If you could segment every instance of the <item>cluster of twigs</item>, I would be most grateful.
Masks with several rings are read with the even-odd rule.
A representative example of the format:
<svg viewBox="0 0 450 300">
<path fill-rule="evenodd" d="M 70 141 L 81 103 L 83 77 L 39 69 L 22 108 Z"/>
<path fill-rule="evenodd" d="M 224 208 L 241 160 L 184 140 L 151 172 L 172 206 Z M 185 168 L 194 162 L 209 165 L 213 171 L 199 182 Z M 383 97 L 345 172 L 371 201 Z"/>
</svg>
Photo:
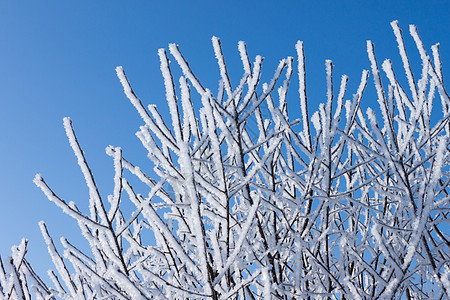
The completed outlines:
<svg viewBox="0 0 450 300">
<path fill-rule="evenodd" d="M 26 241 L 16 248 L 7 271 L 0 272 L 0 284 L 5 298 L 30 298 L 29 286 L 37 298 L 102 299 L 110 297 L 116 299 L 278 299 L 339 298 L 343 299 L 440 298 L 450 297 L 449 216 L 449 174 L 450 100 L 444 88 L 438 45 L 432 46 L 432 57 L 427 54 L 414 26 L 409 29 L 422 59 L 422 71 L 417 82 L 414 78 L 398 24 L 395 20 L 392 25 L 396 37 L 408 84 L 408 91 L 399 83 L 389 60 L 383 61 L 382 68 L 389 82 L 388 88 L 384 89 L 372 42 L 366 42 L 372 72 L 363 70 L 359 87 L 350 100 L 345 100 L 348 77 L 342 76 L 338 93 L 334 92 L 331 60 L 326 62 L 327 100 L 310 118 L 307 105 L 303 43 L 296 43 L 301 119 L 289 119 L 286 96 L 294 67 L 294 58 L 282 59 L 270 83 L 260 84 L 262 58 L 258 55 L 252 65 L 243 42 L 238 47 L 245 73 L 236 88 L 231 86 L 219 40 L 213 37 L 213 44 L 221 75 L 219 92 L 215 96 L 200 83 L 175 44 L 168 48 L 183 74 L 175 84 L 166 52 L 163 48 L 159 53 L 171 120 L 164 120 L 154 106 L 145 107 L 134 93 L 121 67 L 115 69 L 127 96 L 145 123 L 137 134 L 154 165 L 154 174 L 147 174 L 124 158 L 120 148 L 108 147 L 106 153 L 114 159 L 114 192 L 105 200 L 100 194 L 68 118 L 64 120 L 65 129 L 89 188 L 91 214 L 85 215 L 75 205 L 59 198 L 38 174 L 34 181 L 47 197 L 78 222 L 82 233 L 91 246 L 91 253 L 84 253 L 63 238 L 64 255 L 58 252 L 43 222 L 40 226 L 57 271 L 48 271 L 55 287 L 49 288 L 38 277 L 24 258 Z M 360 105 L 370 72 L 374 80 L 381 119 L 377 119 L 373 109 L 363 112 Z M 125 177 L 133 175 L 149 187 L 148 195 L 137 194 Z M 121 209 L 126 197 L 135 205 L 134 213 L 125 216 Z M 150 230 L 156 239 L 153 245 L 144 245 L 140 236 Z M 440 100 L 440 111 L 433 110 L 436 94 Z M 203 106 L 196 112 L 194 99 L 200 99 Z M 269 113 L 265 117 L 261 112 L 263 105 Z"/>
</svg>

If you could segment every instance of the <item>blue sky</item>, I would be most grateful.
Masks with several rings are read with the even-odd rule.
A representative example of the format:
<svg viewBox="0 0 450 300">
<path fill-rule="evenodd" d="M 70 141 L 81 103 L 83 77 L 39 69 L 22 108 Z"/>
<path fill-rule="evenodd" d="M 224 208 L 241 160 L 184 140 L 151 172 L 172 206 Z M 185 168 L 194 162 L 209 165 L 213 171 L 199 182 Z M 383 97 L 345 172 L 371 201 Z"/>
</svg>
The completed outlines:
<svg viewBox="0 0 450 300">
<path fill-rule="evenodd" d="M 123 66 L 136 92 L 145 104 L 157 104 L 164 116 L 166 112 L 163 82 L 160 74 L 157 50 L 173 42 L 178 44 L 196 74 L 212 91 L 216 91 L 219 74 L 211 44 L 212 35 L 220 37 L 231 75 L 232 83 L 236 84 L 242 74 L 237 47 L 238 41 L 245 40 L 251 58 L 258 54 L 265 57 L 263 72 L 267 81 L 281 58 L 295 55 L 296 40 L 304 40 L 308 90 L 311 111 L 325 99 L 325 59 L 333 59 L 336 84 L 343 73 L 350 76 L 348 99 L 359 82 L 361 71 L 370 67 L 366 52 L 366 40 L 373 40 L 379 63 L 386 58 L 392 59 L 399 76 L 403 76 L 394 36 L 389 24 L 393 19 L 398 19 L 406 37 L 409 23 L 416 25 L 427 49 L 436 42 L 440 42 L 445 79 L 449 75 L 450 31 L 450 1 L 198 1 L 3 1 L 0 5 L 0 103 L 0 156 L 1 160 L 0 183 L 0 256 L 10 255 L 10 247 L 23 237 L 30 238 L 28 259 L 46 279 L 45 269 L 52 267 L 37 222 L 44 219 L 56 241 L 63 235 L 76 244 L 80 242 L 76 224 L 47 199 L 31 181 L 36 173 L 41 173 L 52 188 L 64 199 L 75 201 L 82 210 L 87 208 L 88 192 L 62 128 L 62 117 L 71 116 L 78 136 L 104 197 L 112 190 L 113 163 L 104 150 L 107 145 L 122 146 L 125 157 L 148 168 L 144 150 L 134 134 L 142 123 L 131 104 L 126 99 L 113 69 L 119 65 Z M 298 97 L 294 83 L 289 94 L 291 109 L 295 111 Z M 412 60 L 418 57 L 410 37 L 404 38 Z M 370 82 L 364 102 L 368 105 L 376 100 Z"/>
</svg>

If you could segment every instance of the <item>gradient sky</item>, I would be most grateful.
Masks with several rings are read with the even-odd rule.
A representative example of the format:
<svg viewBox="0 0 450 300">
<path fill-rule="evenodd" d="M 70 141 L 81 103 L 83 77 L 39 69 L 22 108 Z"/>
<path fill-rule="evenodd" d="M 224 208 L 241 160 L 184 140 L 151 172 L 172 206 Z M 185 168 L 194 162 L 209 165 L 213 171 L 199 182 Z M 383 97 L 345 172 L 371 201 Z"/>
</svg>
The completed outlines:
<svg viewBox="0 0 450 300">
<path fill-rule="evenodd" d="M 75 244 L 83 244 L 74 221 L 48 200 L 32 182 L 34 175 L 39 172 L 58 195 L 77 204 L 85 212 L 87 207 L 88 192 L 72 151 L 69 146 L 62 125 L 62 117 L 71 116 L 78 137 L 104 197 L 112 191 L 113 179 L 112 161 L 103 151 L 107 145 L 121 146 L 126 158 L 148 169 L 152 167 L 146 159 L 146 153 L 134 134 L 143 123 L 125 96 L 113 69 L 122 64 L 137 94 L 145 104 L 157 104 L 164 116 L 167 112 L 157 50 L 173 42 L 177 43 L 199 79 L 215 93 L 219 75 L 210 39 L 214 35 L 220 37 L 234 87 L 242 74 L 237 44 L 241 40 L 245 41 L 251 58 L 258 54 L 264 57 L 263 80 L 269 79 L 280 59 L 295 55 L 296 40 L 304 40 L 308 91 L 311 112 L 325 98 L 325 59 L 333 59 L 336 87 L 342 74 L 348 74 L 350 79 L 346 100 L 355 92 L 363 69 L 371 68 L 366 53 L 366 40 L 373 40 L 379 64 L 386 58 L 392 58 L 398 77 L 404 77 L 395 40 L 389 22 L 399 20 L 411 58 L 417 61 L 418 56 L 411 38 L 407 36 L 409 24 L 415 24 L 427 48 L 440 41 L 445 81 L 450 71 L 450 1 L 224 1 L 118 1 L 114 0 L 40 1 L 19 1 L 1 1 L 0 6 L 0 152 L 1 163 L 0 180 L 0 254 L 3 258 L 9 255 L 11 246 L 19 243 L 22 237 L 30 238 L 28 259 L 47 282 L 47 268 L 53 268 L 37 224 L 44 219 L 57 244 L 63 235 Z M 299 107 L 295 74 L 288 98 L 292 111 Z M 364 100 L 368 106 L 377 100 L 370 80 Z M 420 63 L 413 72 L 420 71 Z"/>
</svg>

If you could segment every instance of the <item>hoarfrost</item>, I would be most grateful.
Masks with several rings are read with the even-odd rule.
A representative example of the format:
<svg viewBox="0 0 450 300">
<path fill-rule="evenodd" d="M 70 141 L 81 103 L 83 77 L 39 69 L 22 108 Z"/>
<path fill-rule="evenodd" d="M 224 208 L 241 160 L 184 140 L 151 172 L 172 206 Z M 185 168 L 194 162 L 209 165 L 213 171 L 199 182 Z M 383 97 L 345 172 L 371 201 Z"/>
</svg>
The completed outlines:
<svg viewBox="0 0 450 300">
<path fill-rule="evenodd" d="M 332 61 L 325 61 L 326 102 L 310 115 L 306 90 L 305 56 L 302 41 L 296 43 L 299 109 L 294 112 L 288 110 L 288 90 L 295 65 L 292 56 L 281 59 L 270 82 L 261 82 L 263 58 L 257 55 L 251 64 L 244 42 L 237 43 L 244 74 L 237 85 L 232 85 L 219 38 L 213 36 L 212 43 L 220 74 L 218 95 L 202 85 L 177 45 L 169 44 L 169 51 L 182 73 L 175 87 L 172 69 L 166 50 L 158 50 L 171 121 L 164 120 L 155 105 L 144 106 L 131 87 L 122 67 L 117 67 L 116 72 L 126 95 L 144 122 L 137 134 L 153 167 L 153 172 L 148 172 L 126 159 L 120 148 L 109 146 L 105 151 L 114 160 L 113 189 L 108 197 L 101 196 L 69 118 L 64 119 L 65 130 L 89 190 L 89 215 L 82 213 L 73 202 L 68 203 L 57 195 L 38 173 L 33 181 L 47 197 L 77 222 L 90 247 L 90 254 L 61 239 L 64 256 L 60 255 L 44 223 L 40 227 L 57 272 L 48 272 L 55 288 L 48 288 L 25 259 L 27 241 L 13 248 L 13 256 L 0 263 L 0 291 L 3 298 L 30 298 L 32 292 L 36 298 L 97 299 L 262 299 L 349 298 L 362 299 L 450 297 L 449 271 L 450 265 L 448 235 L 449 113 L 450 101 L 444 86 L 441 60 L 438 45 L 432 47 L 432 60 L 428 54 L 414 26 L 409 30 L 420 53 L 422 68 L 416 84 L 398 21 L 393 21 L 392 26 L 406 77 L 407 87 L 397 78 L 390 60 L 385 60 L 379 71 L 373 43 L 367 42 L 368 58 L 378 101 L 364 114 L 361 107 L 370 71 L 363 70 L 358 86 L 350 101 L 346 99 L 349 77 L 340 76 L 339 91 L 335 93 Z M 134 190 L 128 176 L 143 182 L 148 189 L 145 197 Z M 441 118 L 434 122 L 431 114 L 437 93 L 441 99 Z M 152 245 L 143 242 L 149 234 L 156 238 Z M 131 211 L 123 208 L 126 201 L 135 206 Z M 382 71 L 390 85 L 383 88 Z M 291 121 L 291 113 L 302 115 Z"/>
</svg>

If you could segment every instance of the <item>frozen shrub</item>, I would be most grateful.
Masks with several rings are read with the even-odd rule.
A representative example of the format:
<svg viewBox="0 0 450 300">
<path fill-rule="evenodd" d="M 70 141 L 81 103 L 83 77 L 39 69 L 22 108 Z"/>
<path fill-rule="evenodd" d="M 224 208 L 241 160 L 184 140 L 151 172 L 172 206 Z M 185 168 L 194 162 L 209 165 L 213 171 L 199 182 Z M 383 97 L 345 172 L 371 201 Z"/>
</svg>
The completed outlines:
<svg viewBox="0 0 450 300">
<path fill-rule="evenodd" d="M 1 290 L 5 298 L 30 298 L 30 292 L 39 298 L 96 299 L 272 299 L 338 298 L 342 299 L 443 298 L 450 296 L 449 269 L 449 174 L 450 100 L 444 88 L 438 44 L 433 46 L 431 57 L 427 54 L 414 26 L 409 29 L 421 57 L 422 72 L 414 79 L 398 22 L 392 24 L 402 60 L 408 86 L 403 87 L 399 82 L 388 59 L 378 66 L 372 42 L 367 41 L 367 49 L 371 71 L 363 70 L 359 86 L 351 98 L 346 93 L 348 77 L 344 75 L 335 94 L 332 61 L 326 61 L 327 101 L 310 117 L 307 104 L 303 42 L 296 43 L 297 60 L 291 57 L 281 60 L 270 83 L 260 83 L 262 58 L 258 55 L 252 64 L 242 41 L 238 47 L 243 66 L 243 75 L 238 85 L 233 88 L 228 75 L 219 39 L 211 39 L 221 75 L 219 92 L 214 95 L 200 83 L 176 45 L 169 45 L 169 51 L 183 74 L 174 81 L 165 49 L 158 50 L 171 118 L 164 121 L 155 106 L 145 107 L 133 91 L 121 66 L 116 71 L 126 95 L 136 109 L 144 123 L 137 134 L 154 166 L 154 173 L 147 174 L 124 157 L 120 148 L 110 146 L 105 150 L 114 162 L 114 191 L 106 198 L 101 196 L 74 132 L 70 119 L 64 119 L 64 127 L 89 189 L 89 215 L 85 215 L 72 203 L 66 203 L 57 196 L 39 174 L 34 181 L 49 199 L 77 221 L 91 248 L 91 253 L 84 253 L 63 238 L 64 255 L 58 252 L 43 221 L 40 226 L 56 269 L 48 272 L 54 284 L 50 289 L 38 277 L 24 258 L 26 241 L 13 249 L 13 256 L 0 273 Z M 298 74 L 300 119 L 290 120 L 286 96 L 293 73 Z M 376 87 L 378 107 L 363 112 L 361 104 L 370 73 Z M 148 195 L 137 194 L 128 180 L 133 175 L 148 186 Z M 143 244 L 141 236 L 146 231 L 151 231 L 157 241 L 152 245 Z M 126 215 L 120 207 L 124 201 L 131 201 L 135 207 L 133 213 Z M 383 72 L 389 85 L 384 88 L 381 78 Z M 261 114 L 262 106 L 269 113 Z"/>
</svg>

